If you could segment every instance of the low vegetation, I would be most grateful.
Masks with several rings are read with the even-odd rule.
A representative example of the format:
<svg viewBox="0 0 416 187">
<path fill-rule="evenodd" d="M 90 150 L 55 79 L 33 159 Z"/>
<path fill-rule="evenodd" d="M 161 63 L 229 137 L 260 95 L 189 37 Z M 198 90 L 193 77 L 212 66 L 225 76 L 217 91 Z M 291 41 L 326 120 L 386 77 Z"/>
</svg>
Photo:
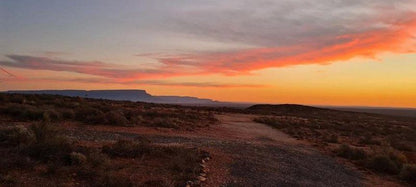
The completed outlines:
<svg viewBox="0 0 416 187">
<path fill-rule="evenodd" d="M 272 105 L 263 106 L 259 106 L 248 109 L 253 113 L 262 115 L 264 117 L 258 117 L 253 120 L 257 122 L 263 123 L 280 130 L 296 138 L 307 140 L 314 143 L 325 151 L 329 151 L 335 155 L 341 157 L 346 158 L 360 167 L 369 169 L 377 173 L 382 174 L 394 175 L 399 179 L 410 181 L 414 181 L 414 167 L 416 163 L 416 119 L 408 118 L 387 116 L 361 113 L 348 112 L 293 105 L 283 105 L 276 107 Z"/>
<path fill-rule="evenodd" d="M 194 108 L 175 105 L 169 105 L 145 103 L 137 102 L 88 99 L 76 97 L 69 97 L 50 95 L 35 95 L 13 94 L 6 94 L 0 93 L 0 100 L 2 104 L 0 107 L 0 115 L 3 121 L 11 122 L 22 121 L 46 121 L 53 122 L 72 121 L 92 125 L 136 126 L 146 126 L 167 128 L 184 129 L 190 130 L 196 128 L 205 127 L 218 121 L 214 116 L 212 111 L 206 110 L 195 110 Z"/>
<path fill-rule="evenodd" d="M 134 140 L 121 140 L 101 146 L 86 146 L 79 142 L 73 142 L 62 135 L 60 129 L 55 125 L 43 121 L 27 127 L 21 126 L 13 126 L 0 129 L 0 153 L 2 157 L 0 161 L 0 185 L 19 186 L 29 184 L 36 186 L 46 186 L 55 184 L 89 186 L 184 186 L 187 181 L 195 179 L 202 169 L 199 164 L 205 152 L 198 149 L 175 146 L 169 146 L 155 145 L 146 139 Z"/>
</svg>

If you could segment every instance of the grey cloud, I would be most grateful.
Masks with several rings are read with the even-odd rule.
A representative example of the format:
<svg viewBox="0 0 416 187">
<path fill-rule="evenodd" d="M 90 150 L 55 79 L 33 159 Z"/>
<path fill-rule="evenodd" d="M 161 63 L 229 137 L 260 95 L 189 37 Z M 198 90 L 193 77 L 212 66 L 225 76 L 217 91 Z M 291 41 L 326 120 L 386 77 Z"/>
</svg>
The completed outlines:
<svg viewBox="0 0 416 187">
<path fill-rule="evenodd" d="M 47 78 L 49 79 L 43 78 L 37 79 L 30 79 L 35 80 L 58 81 L 70 82 L 93 83 L 99 83 L 112 84 L 135 85 L 147 85 L 170 86 L 174 86 L 195 87 L 199 87 L 203 88 L 208 87 L 230 88 L 234 88 L 257 87 L 265 87 L 269 85 L 261 84 L 247 84 L 229 83 L 207 82 L 176 82 L 165 80 L 144 80 L 122 81 L 118 81 L 113 79 L 103 78 Z M 18 79 L 19 81 L 23 81 L 26 79 Z M 12 80 L 11 78 L 7 80 Z"/>
<path fill-rule="evenodd" d="M 11 67 L 39 70 L 66 71 L 99 76 L 118 79 L 131 78 L 141 78 L 155 76 L 162 76 L 169 75 L 173 73 L 166 70 L 160 69 L 132 69 L 128 67 L 123 67 L 119 65 L 106 63 L 97 61 L 92 61 L 88 62 L 82 61 L 77 61 L 57 60 L 45 57 L 39 57 L 20 55 L 5 55 L 12 60 L 6 61 L 0 61 L 0 65 Z"/>
<path fill-rule="evenodd" d="M 188 5 L 184 5 L 179 8 L 171 10 L 167 10 L 165 20 L 171 29 L 200 37 L 205 37 L 215 40 L 246 43 L 264 47 L 272 47 L 290 45 L 297 43 L 312 43 L 320 42 L 316 45 L 328 45 L 338 42 L 331 39 L 340 35 L 361 32 L 372 29 L 376 29 L 382 25 L 386 25 L 406 19 L 407 14 L 414 11 L 410 7 L 416 8 L 416 1 L 404 0 L 379 0 L 345 1 L 337 0 L 303 1 L 298 0 L 274 1 L 270 0 L 254 1 L 244 0 L 246 1 L 193 1 Z"/>
</svg>

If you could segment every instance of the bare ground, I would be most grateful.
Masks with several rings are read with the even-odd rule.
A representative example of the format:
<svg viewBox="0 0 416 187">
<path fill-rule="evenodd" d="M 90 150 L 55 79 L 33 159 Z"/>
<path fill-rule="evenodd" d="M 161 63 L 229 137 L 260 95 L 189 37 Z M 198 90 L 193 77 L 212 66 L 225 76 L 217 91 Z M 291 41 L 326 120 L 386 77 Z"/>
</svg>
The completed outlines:
<svg viewBox="0 0 416 187">
<path fill-rule="evenodd" d="M 344 166 L 331 157 L 324 155 L 308 144 L 297 140 L 277 130 L 262 124 L 251 122 L 252 116 L 236 114 L 217 115 L 222 123 L 207 128 L 193 131 L 179 131 L 140 127 L 85 126 L 66 124 L 68 135 L 78 140 L 91 142 L 98 141 L 111 141 L 124 138 L 146 137 L 155 143 L 166 144 L 180 144 L 186 146 L 200 147 L 210 152 L 212 157 L 208 164 L 209 174 L 205 186 L 362 186 L 363 177 L 357 172 Z"/>
</svg>

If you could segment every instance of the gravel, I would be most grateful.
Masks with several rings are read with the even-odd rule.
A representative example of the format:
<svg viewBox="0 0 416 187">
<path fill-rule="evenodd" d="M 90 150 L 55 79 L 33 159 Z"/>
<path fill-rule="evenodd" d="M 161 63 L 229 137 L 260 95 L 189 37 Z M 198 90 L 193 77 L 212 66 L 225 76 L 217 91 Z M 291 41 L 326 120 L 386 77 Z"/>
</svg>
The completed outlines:
<svg viewBox="0 0 416 187">
<path fill-rule="evenodd" d="M 110 141 L 117 140 L 121 138 L 129 138 L 146 137 L 154 143 L 174 143 L 194 146 L 197 147 L 209 147 L 216 148 L 223 152 L 230 154 L 233 158 L 233 163 L 229 166 L 231 177 L 234 179 L 224 186 L 361 186 L 361 176 L 357 173 L 347 169 L 338 163 L 331 157 L 324 155 L 313 149 L 305 146 L 299 145 L 271 144 L 262 144 L 242 141 L 230 140 L 221 140 L 210 138 L 193 138 L 177 136 L 143 135 L 132 133 L 126 133 L 97 131 L 78 129 L 66 130 L 68 136 L 78 140 L 99 141 Z"/>
</svg>

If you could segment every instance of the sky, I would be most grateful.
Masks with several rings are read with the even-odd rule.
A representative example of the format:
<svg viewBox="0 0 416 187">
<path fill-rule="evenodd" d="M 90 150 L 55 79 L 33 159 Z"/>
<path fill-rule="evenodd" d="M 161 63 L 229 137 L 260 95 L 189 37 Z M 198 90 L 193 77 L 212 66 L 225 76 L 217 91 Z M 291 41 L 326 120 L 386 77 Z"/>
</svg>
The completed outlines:
<svg viewBox="0 0 416 187">
<path fill-rule="evenodd" d="M 153 95 L 193 96 L 223 101 L 267 103 L 290 103 L 316 105 L 406 107 L 416 108 L 416 0 L 323 0 L 316 1 L 304 0 L 180 0 L 87 0 L 58 1 L 54 0 L 0 0 L 0 90 L 79 89 L 143 89 Z"/>
</svg>

